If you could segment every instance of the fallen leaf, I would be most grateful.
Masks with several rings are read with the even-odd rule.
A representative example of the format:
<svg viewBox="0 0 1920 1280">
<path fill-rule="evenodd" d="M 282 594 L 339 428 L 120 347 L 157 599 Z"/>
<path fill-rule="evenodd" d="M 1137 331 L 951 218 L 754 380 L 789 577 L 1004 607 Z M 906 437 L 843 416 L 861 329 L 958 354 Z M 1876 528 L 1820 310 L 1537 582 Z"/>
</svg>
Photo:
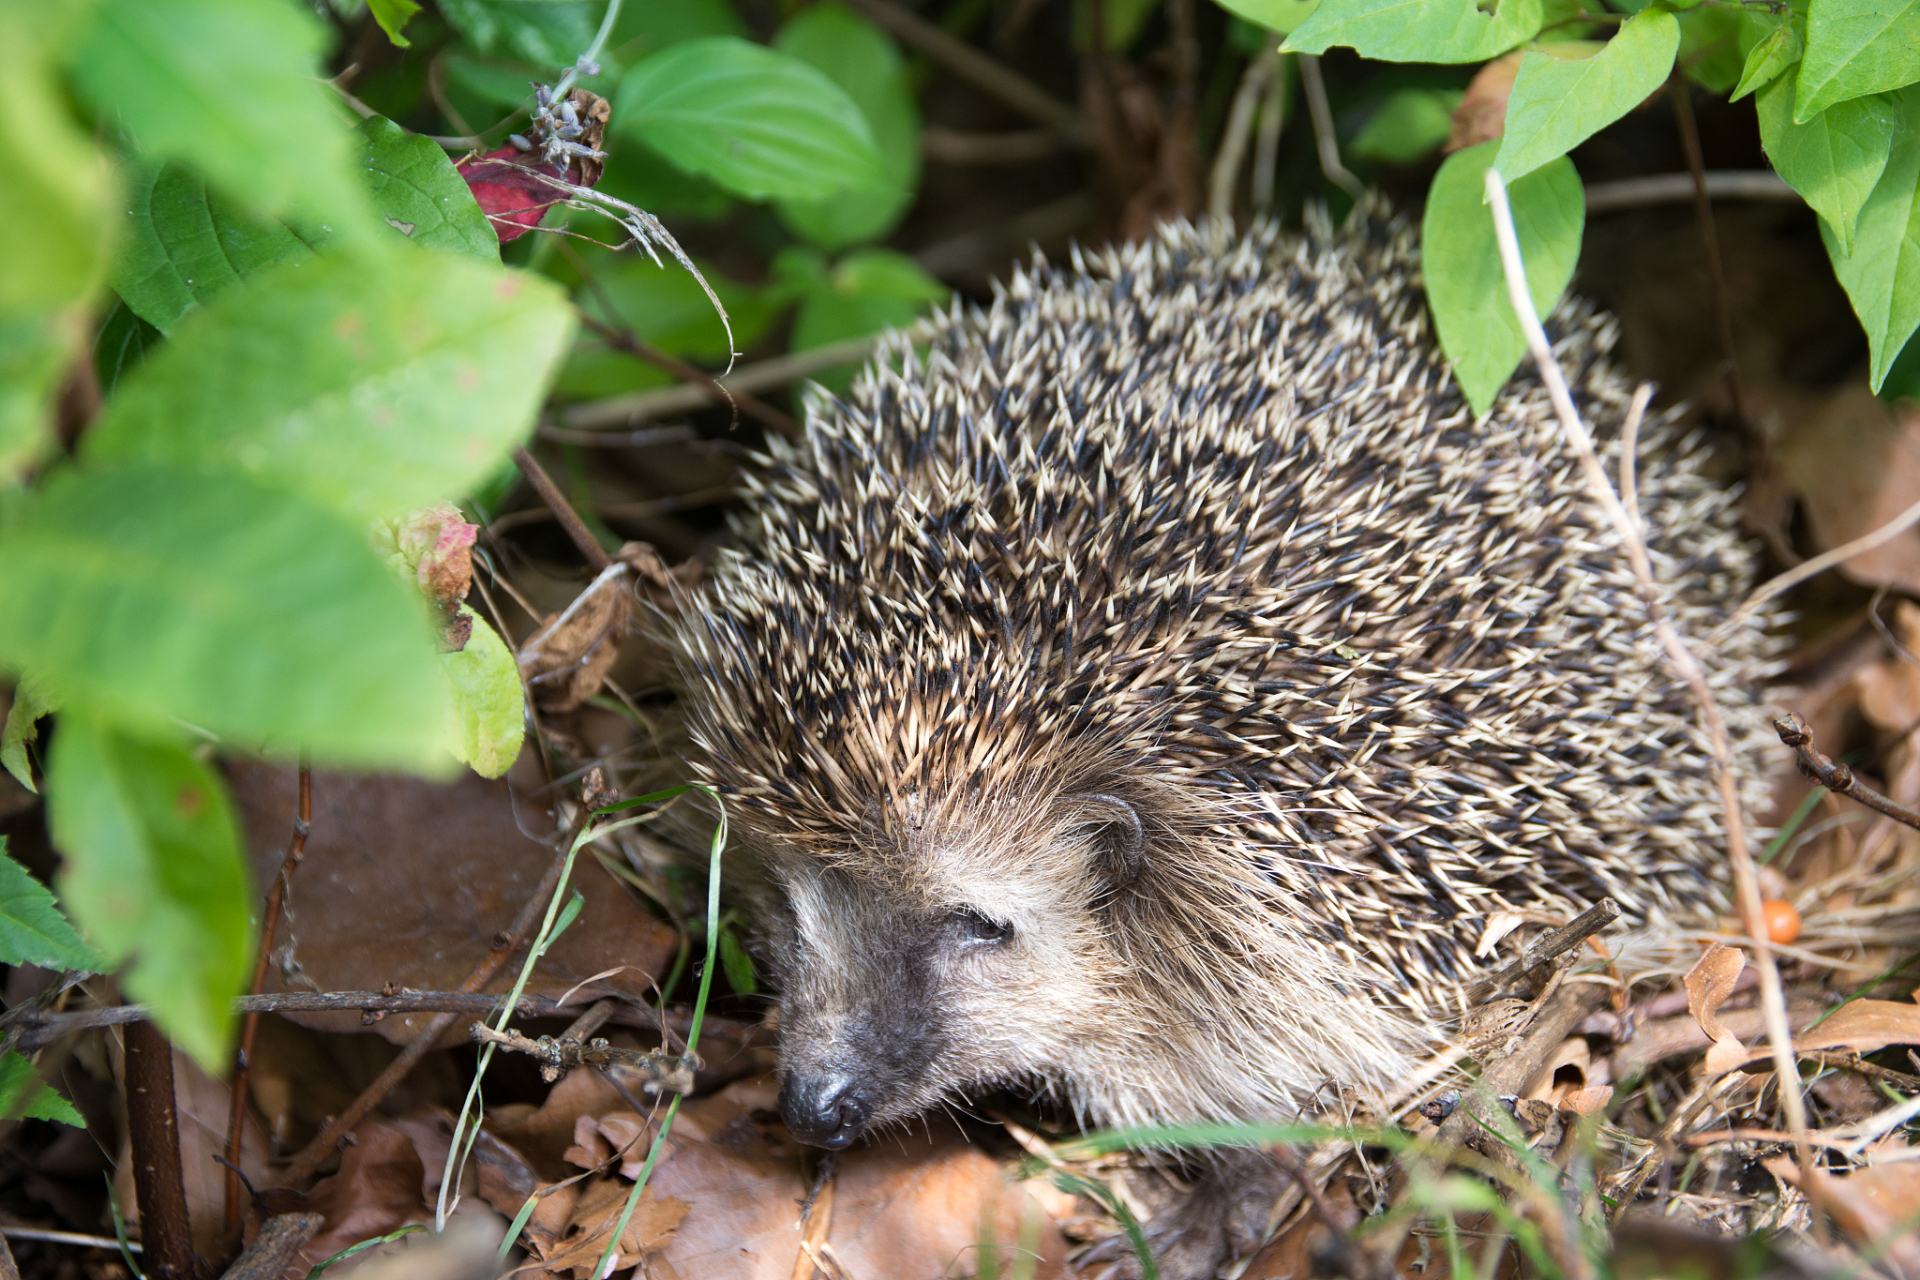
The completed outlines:
<svg viewBox="0 0 1920 1280">
<path fill-rule="evenodd" d="M 1861 999 L 1845 1005 L 1819 1025 L 1795 1040 L 1796 1050 L 1842 1049 L 1862 1053 L 1874 1052 L 1892 1045 L 1920 1045 L 1920 1005 L 1906 1002 Z"/>
<path fill-rule="evenodd" d="M 1920 1238 L 1911 1230 L 1915 1214 L 1920 1212 L 1920 1162 L 1890 1163 L 1857 1170 L 1844 1177 L 1837 1177 L 1816 1166 L 1810 1170 L 1811 1178 L 1803 1181 L 1801 1169 L 1790 1155 L 1764 1160 L 1764 1167 L 1784 1183 L 1797 1187 L 1828 1213 L 1855 1245 L 1875 1251 L 1882 1265 L 1892 1264 L 1892 1274 L 1920 1275 Z"/>
<path fill-rule="evenodd" d="M 1850 383 L 1786 430 L 1773 455 L 1802 502 L 1817 546 L 1824 551 L 1877 530 L 1920 499 L 1920 409 L 1908 403 L 1891 409 L 1862 383 Z M 1850 558 L 1839 567 L 1844 575 L 1863 585 L 1888 587 L 1911 593 L 1920 590 L 1920 530 L 1909 530 L 1888 542 Z"/>
<path fill-rule="evenodd" d="M 600 691 L 606 676 L 618 658 L 620 644 L 630 632 L 632 613 L 631 574 L 626 565 L 619 565 L 600 576 L 562 612 L 544 618 L 540 627 L 520 645 L 518 662 L 529 689 L 541 709 L 558 713 L 572 710 Z"/>
<path fill-rule="evenodd" d="M 549 818 L 507 782 L 465 774 L 450 784 L 388 775 L 356 776 L 316 771 L 313 780 L 313 817 L 303 867 L 291 879 L 291 923 L 280 931 L 267 989 L 379 990 L 388 985 L 435 992 L 456 990 L 525 903 L 553 857 L 545 838 Z M 537 964 L 528 992 L 556 998 L 607 968 L 611 956 L 625 966 L 582 987 L 572 999 L 582 1009 L 604 994 L 644 1000 L 674 953 L 673 930 L 639 906 L 629 891 L 590 859 L 582 859 L 573 875 L 586 900 L 579 917 Z M 277 877 L 295 812 L 295 771 L 255 762 L 235 762 L 228 768 L 261 885 Z M 390 1014 L 373 1025 L 377 1033 L 405 1044 L 433 1017 L 431 1013 Z M 339 1032 L 364 1031 L 359 1012 L 284 1014 L 304 1026 Z M 518 966 L 509 964 L 486 989 L 503 993 L 513 982 Z M 467 1022 L 451 1027 L 442 1044 L 464 1042 Z"/>
<path fill-rule="evenodd" d="M 586 1277 L 606 1247 L 631 1191 L 631 1182 L 621 1178 L 595 1178 L 587 1182 L 576 1203 L 568 1232 L 553 1253 L 540 1259 L 550 1272 L 571 1271 L 576 1280 Z M 616 1270 L 637 1264 L 644 1255 L 660 1247 L 688 1215 L 689 1204 L 658 1192 L 656 1185 L 645 1188 L 621 1237 Z"/>
<path fill-rule="evenodd" d="M 1746 960 L 1744 951 L 1715 942 L 1683 979 L 1690 1013 L 1713 1043 L 1706 1056 L 1705 1069 L 1710 1075 L 1719 1075 L 1743 1065 L 1749 1059 L 1746 1047 L 1718 1018 L 1718 1010 L 1732 994 Z"/>
</svg>

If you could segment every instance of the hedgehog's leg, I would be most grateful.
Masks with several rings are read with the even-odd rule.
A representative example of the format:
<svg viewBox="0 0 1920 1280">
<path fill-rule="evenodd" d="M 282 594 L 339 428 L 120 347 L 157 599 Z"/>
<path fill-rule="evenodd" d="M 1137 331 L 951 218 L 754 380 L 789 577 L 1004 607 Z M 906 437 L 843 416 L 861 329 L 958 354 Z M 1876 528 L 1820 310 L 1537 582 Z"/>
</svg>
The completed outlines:
<svg viewBox="0 0 1920 1280">
<path fill-rule="evenodd" d="M 1152 1218 L 1145 1228 L 1162 1280 L 1212 1280 L 1226 1261 L 1253 1253 L 1266 1240 L 1272 1211 L 1289 1179 L 1279 1163 L 1264 1150 L 1218 1149 L 1208 1152 L 1188 1195 Z M 1099 1274 L 1115 1280 L 1137 1280 L 1141 1270 L 1123 1234 L 1096 1247 L 1079 1261 L 1083 1269 L 1093 1262 L 1112 1261 L 1117 1265 Z"/>
</svg>

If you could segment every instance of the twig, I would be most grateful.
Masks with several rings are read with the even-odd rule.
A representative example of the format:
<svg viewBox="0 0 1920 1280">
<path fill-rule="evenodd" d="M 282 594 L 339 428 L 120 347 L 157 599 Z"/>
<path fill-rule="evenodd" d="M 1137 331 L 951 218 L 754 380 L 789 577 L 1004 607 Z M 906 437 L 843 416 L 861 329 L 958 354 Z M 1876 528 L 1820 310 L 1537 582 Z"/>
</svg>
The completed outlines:
<svg viewBox="0 0 1920 1280">
<path fill-rule="evenodd" d="M 259 995 L 265 983 L 275 936 L 292 875 L 301 863 L 311 828 L 312 804 L 312 762 L 303 751 L 298 771 L 298 797 L 295 821 L 283 863 L 265 900 L 256 968 L 249 989 L 250 994 Z M 237 1230 L 241 1225 L 242 1192 L 240 1171 L 250 1060 L 261 1014 L 252 1010 L 244 1016 L 230 1089 L 231 1097 L 226 1144 L 225 1231 L 234 1237 L 232 1248 L 238 1246 Z"/>
<path fill-rule="evenodd" d="M 1492 1111 L 1499 1108 L 1499 1099 L 1517 1094 L 1542 1067 L 1571 1032 L 1606 999 L 1606 989 L 1592 984 L 1564 984 L 1547 999 L 1519 1044 L 1507 1053 L 1491 1057 L 1484 1063 L 1480 1077 L 1458 1107 L 1441 1125 L 1438 1139 L 1443 1145 L 1479 1147 L 1478 1137 L 1484 1133 L 1481 1123 L 1492 1119 Z"/>
<path fill-rule="evenodd" d="M 1256 213 L 1265 213 L 1272 207 L 1280 137 L 1284 124 L 1293 54 L 1279 56 L 1261 114 L 1257 146 L 1250 186 L 1251 205 Z"/>
<path fill-rule="evenodd" d="M 908 45 L 974 85 L 1076 145 L 1085 146 L 1089 137 L 1087 127 L 1079 112 L 985 54 L 889 0 L 848 0 L 850 6 L 860 11 Z"/>
<path fill-rule="evenodd" d="M 8 1246 L 4 1235 L 0 1235 L 0 1280 L 22 1280 L 17 1264 Z"/>
<path fill-rule="evenodd" d="M 300 1262 L 300 1252 L 326 1221 L 322 1214 L 314 1213 L 287 1213 L 269 1217 L 254 1240 L 223 1274 L 222 1280 L 277 1280 L 294 1264 Z"/>
<path fill-rule="evenodd" d="M 1860 554 L 1891 541 L 1920 523 L 1920 502 L 1916 502 L 1890 521 L 1873 531 L 1805 561 L 1767 581 L 1753 591 L 1716 631 L 1716 635 L 1724 633 L 1746 620 L 1766 601 L 1817 575 L 1842 564 Z"/>
<path fill-rule="evenodd" d="M 713 402 L 713 394 L 704 386 L 687 385 L 618 396 L 573 406 L 559 412 L 561 426 L 574 429 L 628 427 L 646 420 L 697 410 Z M 732 393 L 757 392 L 795 381 L 819 371 L 866 359 L 888 335 L 874 334 L 751 364 L 730 375 L 714 379 L 719 386 Z"/>
<path fill-rule="evenodd" d="M 136 1197 L 150 1275 L 156 1280 L 196 1280 L 193 1242 L 181 1163 L 171 1044 L 156 1026 L 145 1022 L 128 1026 L 125 1038 L 125 1074 L 127 1121 Z"/>
<path fill-rule="evenodd" d="M 1693 653 L 1667 619 L 1652 572 L 1650 556 L 1637 526 L 1608 481 L 1529 295 L 1505 185 L 1496 167 L 1488 169 L 1485 181 L 1510 301 L 1520 321 L 1531 353 L 1594 498 L 1622 540 L 1650 621 L 1670 663 L 1692 694 L 1710 742 L 1727 829 L 1728 850 L 1740 906 L 1761 981 L 1761 1002 L 1782 1099 L 1792 1131 L 1803 1138 L 1807 1130 L 1805 1107 L 1788 1025 L 1784 994 L 1766 929 L 1756 870 L 1747 842 L 1726 726 L 1705 675 Z M 1803 1169 L 1809 1157 L 1804 1141 L 1798 1147 Z"/>
<path fill-rule="evenodd" d="M 1811 728 L 1798 713 L 1788 713 L 1772 722 L 1782 743 L 1794 749 L 1799 770 L 1805 777 L 1830 791 L 1846 796 L 1871 809 L 1912 828 L 1920 829 L 1920 814 L 1863 785 L 1848 765 L 1835 761 L 1817 750 Z"/>
<path fill-rule="evenodd" d="M 442 1012 L 431 1019 L 402 1050 L 386 1070 L 298 1154 L 283 1173 L 277 1185 L 292 1186 L 305 1181 L 333 1152 L 365 1115 L 387 1095 L 436 1044 L 442 1034 L 458 1020 L 459 1014 Z M 461 994 L 476 993 L 494 978 L 509 957 L 523 945 L 553 895 L 566 862 L 564 845 L 555 855 L 509 930 L 495 937 L 487 955 L 462 984 Z"/>
<path fill-rule="evenodd" d="M 596 515 L 608 519 L 640 520 L 674 512 L 725 503 L 738 496 L 732 485 L 720 485 L 662 498 L 629 503 L 595 504 L 592 508 Z M 529 508 L 501 516 L 493 522 L 492 529 L 497 533 L 555 518 L 552 512 L 544 508 Z"/>
<path fill-rule="evenodd" d="M 541 1078 L 551 1084 L 575 1069 L 591 1069 L 605 1073 L 616 1069 L 641 1076 L 643 1093 L 691 1093 L 700 1061 L 696 1055 L 675 1053 L 668 1050 L 634 1050 L 611 1045 L 604 1039 L 586 1040 L 572 1036 L 531 1038 L 513 1030 L 499 1032 L 477 1021 L 470 1029 L 470 1037 L 478 1043 L 490 1043 L 503 1050 L 529 1055 L 541 1061 Z"/>
<path fill-rule="evenodd" d="M 1744 433 L 1751 429 L 1745 406 L 1734 341 L 1729 300 L 1698 134 L 1690 97 L 1691 85 L 1677 67 L 1667 86 L 1673 102 L 1694 187 L 1695 206 L 1705 253 L 1725 380 L 1735 424 Z"/>
<path fill-rule="evenodd" d="M 1623 506 L 1632 520 L 1636 530 L 1644 536 L 1644 522 L 1639 503 L 1636 474 L 1639 431 L 1645 412 L 1651 401 L 1654 391 L 1652 384 L 1643 382 L 1637 387 L 1626 418 L 1620 449 L 1620 494 Z"/>
<path fill-rule="evenodd" d="M 600 432 L 575 430 L 542 424 L 536 431 L 538 438 L 552 442 L 592 448 L 639 448 L 670 444 L 704 444 L 698 433 L 686 425 L 643 429 L 628 432 Z"/>
<path fill-rule="evenodd" d="M 0 1238 L 27 1240 L 117 1251 L 121 1244 L 114 1238 L 75 1232 L 19 1226 L 5 1224 L 0 1226 Z M 139 1241 L 129 1241 L 126 1247 L 132 1252 L 138 1254 L 144 1252 L 144 1247 Z"/>
<path fill-rule="evenodd" d="M 1586 185 L 1585 190 L 1587 214 L 1695 200 L 1703 178 L 1708 196 L 1714 199 L 1732 199 L 1803 202 L 1803 197 L 1771 170 L 1735 171 L 1707 171 L 1697 180 L 1693 174 L 1662 174 Z"/>
<path fill-rule="evenodd" d="M 1894 1087 L 1911 1093 L 1920 1092 L 1920 1075 L 1898 1071 L 1867 1061 L 1857 1052 L 1802 1051 L 1801 1058 L 1827 1068 L 1846 1071 L 1884 1081 Z"/>
<path fill-rule="evenodd" d="M 603 573 L 615 563 L 581 520 L 566 499 L 525 447 L 516 447 L 513 456 L 516 464 L 575 544 L 596 574 Z"/>
<path fill-rule="evenodd" d="M 712 375 L 686 361 L 653 347 L 631 331 L 609 325 L 582 311 L 578 313 L 582 323 L 613 347 L 664 370 L 680 380 L 703 387 L 712 399 L 727 401 L 738 411 L 791 439 L 800 437 L 801 427 L 791 416 L 744 392 L 731 392 Z"/>
<path fill-rule="evenodd" d="M 1261 97 L 1278 70 L 1279 58 L 1277 47 L 1269 46 L 1248 64 L 1239 84 L 1210 176 L 1208 213 L 1217 218 L 1231 216 L 1234 191 L 1250 138 Z"/>
<path fill-rule="evenodd" d="M 1357 201 L 1364 197 L 1365 187 L 1342 163 L 1318 55 L 1300 54 L 1299 61 L 1303 88 L 1313 125 L 1320 164 L 1325 177 Z"/>
<path fill-rule="evenodd" d="M 1576 947 L 1617 920 L 1621 913 L 1618 904 L 1608 897 L 1564 926 L 1546 933 L 1527 946 L 1520 958 L 1496 974 L 1485 977 L 1476 982 L 1467 997 L 1470 1005 L 1517 986 L 1527 974 Z"/>
<path fill-rule="evenodd" d="M 931 125 L 921 132 L 921 153 L 928 162 L 959 166 L 982 166 L 1026 163 L 1047 158 L 1061 151 L 1062 141 L 1057 133 L 1045 129 L 995 132 L 966 132 Z"/>
</svg>

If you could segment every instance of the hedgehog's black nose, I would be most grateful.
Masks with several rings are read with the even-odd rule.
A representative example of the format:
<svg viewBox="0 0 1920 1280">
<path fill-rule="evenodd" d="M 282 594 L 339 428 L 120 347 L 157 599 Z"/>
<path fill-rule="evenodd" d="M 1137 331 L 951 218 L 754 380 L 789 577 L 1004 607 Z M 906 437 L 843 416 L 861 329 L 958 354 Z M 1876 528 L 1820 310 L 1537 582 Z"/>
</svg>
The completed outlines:
<svg viewBox="0 0 1920 1280">
<path fill-rule="evenodd" d="M 817 1075 L 789 1074 L 781 1091 L 781 1112 L 787 1126 L 796 1139 L 807 1144 L 838 1150 L 849 1146 L 863 1129 L 871 1113 L 871 1102 L 846 1076 L 830 1072 Z"/>
</svg>

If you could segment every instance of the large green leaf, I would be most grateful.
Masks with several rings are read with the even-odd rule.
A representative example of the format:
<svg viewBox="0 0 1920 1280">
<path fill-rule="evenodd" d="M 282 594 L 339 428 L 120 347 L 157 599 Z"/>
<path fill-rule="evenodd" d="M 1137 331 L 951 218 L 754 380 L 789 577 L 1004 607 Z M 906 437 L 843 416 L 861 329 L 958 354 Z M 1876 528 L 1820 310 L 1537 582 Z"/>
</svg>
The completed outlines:
<svg viewBox="0 0 1920 1280">
<path fill-rule="evenodd" d="M 626 74 L 616 97 L 612 121 L 614 130 L 643 142 L 686 171 L 706 175 L 744 197 L 821 199 L 841 191 L 892 190 L 885 167 L 864 116 L 842 89 L 816 68 L 779 52 L 728 36 L 685 41 L 641 61 Z"/>
<path fill-rule="evenodd" d="M 128 376 L 84 442 L 84 454 L 92 460 L 232 467 L 302 492 L 360 522 L 429 504 L 480 479 L 529 430 L 549 377 L 571 333 L 572 315 L 552 282 L 534 276 L 398 246 L 375 259 L 326 256 L 280 267 L 228 291 L 178 325 L 171 341 Z"/>
<path fill-rule="evenodd" d="M 324 219 L 332 231 L 358 242 L 372 233 L 360 185 L 351 179 L 350 137 L 325 100 L 319 61 L 327 31 L 306 6 L 256 0 L 101 0 L 93 22 L 71 52 L 72 77 L 95 103 L 116 115 L 145 155 L 189 161 L 229 195 L 263 216 L 304 210 Z"/>
<path fill-rule="evenodd" d="M 1806 49 L 1798 76 L 1794 119 L 1803 123 L 1836 102 L 1901 87 L 1920 80 L 1920 0 L 1814 0 L 1808 13 Z"/>
<path fill-rule="evenodd" d="M 112 285 L 135 314 L 166 333 L 189 311 L 237 280 L 282 260 L 309 257 L 312 247 L 277 220 L 256 218 L 208 187 L 197 172 L 183 164 L 130 166 L 123 206 L 127 229 L 114 265 Z"/>
<path fill-rule="evenodd" d="M 57 475 L 0 534 L 0 666 L 38 671 L 74 706 L 109 708 L 122 722 L 164 729 L 177 720 L 216 732 L 242 746 L 309 747 L 317 758 L 344 764 L 437 767 L 443 710 L 433 648 L 422 602 L 397 581 L 368 545 L 362 528 L 285 490 L 267 489 L 240 475 L 133 467 Z"/>
<path fill-rule="evenodd" d="M 1802 125 L 1792 119 L 1794 88 L 1790 77 L 1778 77 L 1766 85 L 1755 99 L 1762 145 L 1775 170 L 1837 231 L 1842 247 L 1851 253 L 1858 214 L 1885 170 L 1899 124 L 1898 103 L 1885 95 L 1873 95 L 1838 103 Z"/>
<path fill-rule="evenodd" d="M 378 115 L 363 122 L 360 130 L 365 140 L 364 160 L 375 210 L 390 227 L 417 244 L 461 254 L 491 263 L 500 261 L 499 237 L 444 150 L 424 136 L 411 133 Z"/>
<path fill-rule="evenodd" d="M 1569 150 L 1639 105 L 1666 81 L 1679 45 L 1680 26 L 1672 14 L 1649 8 L 1623 24 L 1618 33 L 1593 56 L 1568 61 L 1534 50 L 1525 54 L 1508 100 L 1505 128 L 1496 165 L 1510 184 Z"/>
<path fill-rule="evenodd" d="M 72 1104 L 46 1084 L 31 1061 L 17 1051 L 9 1051 L 0 1058 L 0 1117 L 11 1119 L 18 1117 L 49 1120 L 84 1129 L 85 1120 Z"/>
<path fill-rule="evenodd" d="M 605 5 L 591 0 L 441 0 L 437 6 L 442 16 L 480 52 L 513 55 L 547 70 L 571 66 L 591 42 Z"/>
<path fill-rule="evenodd" d="M 1321 0 L 1319 6 L 1288 35 L 1282 51 L 1318 54 L 1333 46 L 1349 46 L 1364 56 L 1388 61 L 1453 63 L 1479 61 L 1497 56 L 1539 32 L 1542 20 L 1542 0 L 1495 0 L 1489 5 L 1470 0 Z"/>
<path fill-rule="evenodd" d="M 21 865 L 5 854 L 6 838 L 0 836 L 0 962 L 11 965 L 32 964 L 55 970 L 84 970 L 98 973 L 106 966 L 102 958 L 83 941 L 60 910 L 52 893 Z"/>
<path fill-rule="evenodd" d="M 1870 342 L 1872 388 L 1878 392 L 1909 338 L 1920 325 L 1920 180 L 1920 87 L 1888 95 L 1900 118 L 1898 131 L 1879 181 L 1860 209 L 1851 251 L 1847 249 L 1832 226 L 1823 219 L 1822 231 L 1837 276 L 1846 290 Z"/>
<path fill-rule="evenodd" d="M 869 20 L 838 4 L 826 3 L 804 10 L 781 29 L 774 47 L 820 71 L 847 93 L 868 123 L 891 187 L 883 190 L 848 190 L 821 201 L 782 201 L 781 216 L 798 234 L 831 250 L 883 236 L 895 226 L 913 201 L 920 170 L 919 115 L 902 56 L 891 38 Z"/>
<path fill-rule="evenodd" d="M 1452 155 L 1441 167 L 1432 185 L 1422 224 L 1422 269 L 1440 343 L 1475 414 L 1484 414 L 1526 351 L 1525 338 L 1509 299 L 1484 186 L 1485 171 L 1492 165 L 1498 142 L 1488 142 Z M 1561 156 L 1510 185 L 1509 195 L 1531 297 L 1540 315 L 1547 315 L 1564 291 L 1576 266 L 1584 223 L 1584 194 L 1572 162 Z"/>
<path fill-rule="evenodd" d="M 249 914 L 253 900 L 234 811 L 222 781 L 179 742 L 169 738 L 131 735 L 99 717 L 65 712 L 51 755 L 49 818 L 54 841 L 67 861 L 59 880 L 63 899 L 111 964 L 134 958 L 122 981 L 127 993 L 148 1005 L 168 1037 L 212 1075 L 226 1070 L 232 1002 L 249 975 L 253 940 Z"/>
<path fill-rule="evenodd" d="M 84 345 L 87 311 L 104 271 L 112 185 L 104 155 L 72 122 L 50 62 L 85 7 L 12 4 L 0 9 L 0 181 L 0 221 L 14 247 L 0 271 L 0 488 L 37 460 L 51 447 L 49 401 L 62 371 Z"/>
</svg>

